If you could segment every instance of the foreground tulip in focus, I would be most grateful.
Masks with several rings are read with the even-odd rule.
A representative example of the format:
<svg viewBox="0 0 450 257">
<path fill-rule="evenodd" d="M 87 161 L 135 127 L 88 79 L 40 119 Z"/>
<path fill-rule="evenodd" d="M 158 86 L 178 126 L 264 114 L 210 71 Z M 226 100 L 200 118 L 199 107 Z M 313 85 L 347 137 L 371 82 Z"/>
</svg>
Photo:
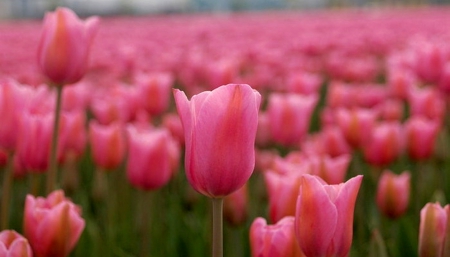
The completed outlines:
<svg viewBox="0 0 450 257">
<path fill-rule="evenodd" d="M 247 84 L 229 84 L 210 91 L 206 91 L 194 96 L 189 101 L 184 93 L 178 90 L 174 90 L 175 102 L 184 128 L 186 152 L 185 157 L 185 166 L 187 179 L 193 188 L 200 193 L 212 198 L 213 206 L 213 226 L 212 253 L 213 257 L 223 257 L 222 225 L 223 219 L 223 197 L 232 193 L 242 187 L 250 177 L 255 165 L 255 142 L 258 119 L 258 113 L 261 100 L 261 95 Z"/>
<path fill-rule="evenodd" d="M 349 253 L 352 241 L 353 231 L 353 213 L 357 196 L 363 178 L 360 174 L 344 183 L 336 185 L 329 185 L 316 176 L 304 175 L 301 182 L 300 191 L 297 202 L 297 208 L 295 218 L 295 229 L 298 242 L 302 251 L 309 257 L 346 257 Z"/>
<path fill-rule="evenodd" d="M 25 203 L 24 224 L 24 235 L 29 241 L 35 257 L 64 257 L 68 256 L 75 246 L 78 241 L 85 226 L 85 222 L 81 215 L 81 209 L 76 205 L 66 198 L 63 191 L 59 190 L 53 192 L 46 198 L 28 195 Z"/>
</svg>

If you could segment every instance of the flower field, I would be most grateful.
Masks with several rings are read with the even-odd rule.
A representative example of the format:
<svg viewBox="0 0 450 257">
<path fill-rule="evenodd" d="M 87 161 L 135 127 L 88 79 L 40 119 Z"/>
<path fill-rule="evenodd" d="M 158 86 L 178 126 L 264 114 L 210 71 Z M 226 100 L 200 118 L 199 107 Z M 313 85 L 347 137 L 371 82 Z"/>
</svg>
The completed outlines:
<svg viewBox="0 0 450 257">
<path fill-rule="evenodd" d="M 211 252 L 212 213 L 209 198 L 223 198 L 223 247 L 225 257 L 342 256 L 398 257 L 449 256 L 450 250 L 450 164 L 450 8 L 341 9 L 305 12 L 297 11 L 220 14 L 194 14 L 135 17 L 103 17 L 86 22 L 86 45 L 91 44 L 88 64 L 71 62 L 80 54 L 68 43 L 71 59 L 48 61 L 52 45 L 46 41 L 42 20 L 0 21 L 0 161 L 4 169 L 0 174 L 0 230 L 14 230 L 21 234 L 10 234 L 9 238 L 27 239 L 35 256 L 183 256 L 209 256 Z M 0 257 L 7 256 L 8 242 L 0 232 Z M 51 176 L 53 154 L 57 163 L 55 177 Z M 52 140 L 55 129 L 59 136 L 53 153 Z M 55 119 L 54 111 L 61 108 L 60 119 Z M 227 165 L 239 170 L 227 171 Z"/>
</svg>

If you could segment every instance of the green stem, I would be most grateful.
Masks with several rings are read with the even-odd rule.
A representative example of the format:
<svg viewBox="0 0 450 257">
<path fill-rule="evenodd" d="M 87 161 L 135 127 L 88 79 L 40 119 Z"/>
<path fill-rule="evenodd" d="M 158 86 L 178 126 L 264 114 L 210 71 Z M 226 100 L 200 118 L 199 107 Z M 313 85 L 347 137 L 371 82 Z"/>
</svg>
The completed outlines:
<svg viewBox="0 0 450 257">
<path fill-rule="evenodd" d="M 215 257 L 223 257 L 223 198 L 212 198 L 213 210 L 213 235 L 212 240 L 213 238 L 212 247 L 212 256 Z"/>
<path fill-rule="evenodd" d="M 11 154 L 8 157 L 8 162 L 6 168 L 4 172 L 4 176 L 1 203 L 1 225 L 0 230 L 4 230 L 8 228 L 9 218 L 10 208 L 10 204 L 9 202 L 11 198 L 11 188 L 13 181 L 13 164 L 14 162 Z"/>
<path fill-rule="evenodd" d="M 57 95 L 54 120 L 53 127 L 53 131 L 50 156 L 49 164 L 49 168 L 47 176 L 47 181 L 46 188 L 47 194 L 51 193 L 56 187 L 57 179 L 57 146 L 59 134 L 59 124 L 61 109 L 62 96 L 63 86 L 60 85 L 56 86 Z"/>
<path fill-rule="evenodd" d="M 152 192 L 142 191 L 139 192 L 140 196 L 141 211 L 140 216 L 140 222 L 142 239 L 141 244 L 141 256 L 144 257 L 149 256 L 149 246 L 151 242 L 149 235 L 149 230 L 150 230 L 149 226 L 150 222 L 150 208 L 152 198 L 151 195 Z"/>
</svg>

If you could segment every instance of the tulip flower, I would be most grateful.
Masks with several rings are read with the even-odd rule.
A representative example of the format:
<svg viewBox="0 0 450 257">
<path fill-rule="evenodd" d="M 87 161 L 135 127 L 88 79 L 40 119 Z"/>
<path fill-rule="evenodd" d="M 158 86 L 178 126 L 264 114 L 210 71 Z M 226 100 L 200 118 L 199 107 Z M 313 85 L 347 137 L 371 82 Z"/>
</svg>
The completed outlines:
<svg viewBox="0 0 450 257">
<path fill-rule="evenodd" d="M 255 142 L 258 120 L 258 113 L 261 100 L 261 95 L 247 84 L 229 84 L 217 88 L 212 91 L 206 91 L 192 97 L 190 102 L 182 91 L 174 90 L 175 103 L 183 125 L 185 136 L 185 166 L 187 179 L 193 188 L 200 193 L 212 198 L 213 212 L 213 222 L 212 253 L 213 257 L 223 257 L 222 220 L 223 197 L 230 194 L 243 186 L 252 174 L 255 164 Z"/>
<path fill-rule="evenodd" d="M 403 132 L 400 123 L 396 122 L 383 122 L 374 128 L 370 136 L 363 147 L 364 156 L 367 162 L 373 165 L 382 166 L 386 165 L 390 163 L 400 156 L 403 149 L 404 143 L 404 138 L 402 132 Z"/>
<path fill-rule="evenodd" d="M 113 123 L 109 125 L 100 125 L 97 121 L 93 120 L 89 124 L 89 137 L 91 145 L 92 151 L 92 157 L 96 165 L 103 169 L 110 170 L 117 168 L 122 162 L 124 158 L 126 149 L 126 144 L 125 135 L 122 123 Z"/>
<path fill-rule="evenodd" d="M 424 117 L 420 116 L 413 116 L 408 119 L 405 124 L 406 142 L 406 149 L 411 159 L 418 160 L 423 160 L 428 158 L 432 156 L 434 152 L 434 148 L 435 144 L 441 125 L 435 120 L 430 120 Z"/>
<path fill-rule="evenodd" d="M 144 190 L 155 190 L 167 184 L 178 167 L 179 157 L 179 147 L 175 140 L 171 136 L 169 131 L 165 129 L 144 130 L 140 131 L 139 129 L 132 127 L 128 128 L 128 145 L 129 151 L 126 171 L 127 169 L 127 176 L 132 185 Z"/>
<path fill-rule="evenodd" d="M 352 241 L 353 229 L 353 216 L 354 208 L 357 196 L 363 177 L 360 175 L 353 178 L 344 183 L 337 185 L 328 185 L 318 177 L 309 175 L 304 175 L 301 182 L 299 195 L 297 201 L 295 219 L 295 227 L 297 239 L 301 250 L 309 257 L 346 257 L 349 253 Z"/>
<path fill-rule="evenodd" d="M 273 140 L 278 143 L 284 146 L 295 146 L 299 145 L 306 135 L 310 126 L 310 120 L 313 112 L 318 100 L 317 94 L 306 96 L 291 93 L 287 94 L 274 93 L 270 95 L 267 113 L 269 117 L 269 127 L 271 134 Z"/>
<path fill-rule="evenodd" d="M 152 115 L 160 115 L 167 109 L 169 105 L 170 95 L 170 91 L 172 87 L 173 82 L 173 78 L 170 74 L 162 73 L 156 73 L 154 74 L 141 74 L 135 78 L 136 82 L 137 88 L 141 102 L 143 108 L 147 111 Z"/>
<path fill-rule="evenodd" d="M 448 229 L 448 218 L 450 207 L 448 204 L 444 209 L 439 203 L 427 203 L 422 209 L 420 213 L 419 245 L 419 257 L 446 257 L 449 253 L 447 244 L 444 248 L 444 244 L 449 243 L 445 241 L 449 234 L 447 231 Z"/>
<path fill-rule="evenodd" d="M 409 201 L 410 189 L 410 173 L 406 171 L 401 174 L 402 175 L 397 175 L 388 170 L 384 170 L 382 174 L 378 183 L 376 198 L 376 202 L 378 207 L 383 214 L 389 217 L 394 219 L 399 217 L 404 214 L 407 209 Z"/>
<path fill-rule="evenodd" d="M 361 147 L 371 133 L 372 130 L 375 124 L 375 121 L 377 117 L 377 114 L 374 110 L 370 109 L 355 108 L 351 109 L 343 109 L 341 108 L 336 111 L 336 118 L 337 124 L 342 131 L 349 144 L 355 148 Z"/>
<path fill-rule="evenodd" d="M 410 112 L 411 116 L 422 116 L 436 121 L 442 123 L 445 116 L 445 111 L 446 105 L 441 93 L 435 88 L 429 88 L 414 89 L 409 92 L 408 102 L 410 105 Z"/>
<path fill-rule="evenodd" d="M 255 152 L 254 148 L 258 118 L 258 111 L 261 99 L 260 94 L 249 86 L 244 84 L 230 84 L 211 91 L 206 91 L 192 97 L 190 102 L 182 91 L 174 90 L 174 94 L 178 112 L 182 122 L 185 134 L 186 152 L 185 163 L 187 179 L 196 191 L 210 197 L 223 197 L 233 192 L 244 185 L 252 173 L 255 162 Z"/>
<path fill-rule="evenodd" d="M 60 189 L 49 194 L 47 198 L 39 197 L 36 198 L 28 194 L 25 201 L 24 222 L 24 235 L 29 241 L 35 257 L 64 257 L 68 256 L 75 246 L 85 226 L 85 222 L 81 216 L 81 209 L 64 196 L 64 192 Z"/>
<path fill-rule="evenodd" d="M 27 239 L 23 237 L 23 236 L 12 230 L 5 230 L 0 233 L 0 256 L 5 257 L 32 257 L 33 253 Z"/>
<path fill-rule="evenodd" d="M 54 83 L 61 86 L 67 84 L 71 84 L 80 80 L 86 71 L 88 64 L 89 49 L 98 25 L 98 17 L 92 17 L 83 22 L 77 16 L 74 12 L 69 9 L 60 7 L 54 12 L 45 13 L 44 22 L 44 26 L 38 48 L 38 63 L 44 75 Z"/>
<path fill-rule="evenodd" d="M 265 219 L 260 217 L 254 220 L 250 228 L 250 244 L 252 255 L 252 257 L 301 257 L 305 256 L 300 250 L 295 237 L 294 224 L 294 217 L 288 215 L 273 225 L 268 225 Z"/>
</svg>

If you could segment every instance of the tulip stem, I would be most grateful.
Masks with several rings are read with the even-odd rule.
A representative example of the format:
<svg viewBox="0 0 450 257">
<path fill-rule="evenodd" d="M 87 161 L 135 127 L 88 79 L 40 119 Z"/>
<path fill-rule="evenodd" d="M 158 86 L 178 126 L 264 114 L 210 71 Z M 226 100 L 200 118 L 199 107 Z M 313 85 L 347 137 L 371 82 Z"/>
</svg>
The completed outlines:
<svg viewBox="0 0 450 257">
<path fill-rule="evenodd" d="M 215 257 L 222 257 L 223 255 L 223 198 L 212 198 L 213 210 L 213 234 L 212 241 L 213 239 L 212 246 L 212 256 Z"/>
<path fill-rule="evenodd" d="M 0 230 L 4 230 L 8 228 L 9 218 L 10 208 L 9 203 L 11 196 L 11 188 L 13 180 L 13 163 L 14 163 L 13 159 L 11 155 L 9 155 L 8 158 L 8 162 L 6 168 L 4 172 L 4 176 L 2 192 L 1 205 L 1 225 Z"/>
<path fill-rule="evenodd" d="M 57 179 L 57 149 L 59 133 L 59 124 L 61 109 L 62 96 L 63 86 L 58 84 L 56 87 L 57 94 L 55 110 L 54 115 L 53 132 L 52 137 L 50 157 L 49 164 L 49 168 L 47 176 L 47 180 L 46 189 L 47 194 L 51 193 L 56 187 Z"/>
</svg>

